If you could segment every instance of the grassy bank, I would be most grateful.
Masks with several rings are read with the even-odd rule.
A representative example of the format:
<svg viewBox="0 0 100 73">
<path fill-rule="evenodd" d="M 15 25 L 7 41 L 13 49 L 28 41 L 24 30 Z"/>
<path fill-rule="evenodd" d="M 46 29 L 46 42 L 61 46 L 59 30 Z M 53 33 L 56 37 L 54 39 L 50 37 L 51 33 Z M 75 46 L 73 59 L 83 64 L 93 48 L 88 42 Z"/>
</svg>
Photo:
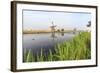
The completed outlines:
<svg viewBox="0 0 100 73">
<path fill-rule="evenodd" d="M 59 31 L 55 30 L 57 31 L 45 30 L 29 30 L 25 31 L 24 29 L 23 34 L 37 34 L 50 33 L 54 32 L 57 33 L 67 33 L 74 32 L 76 31 L 70 30 Z"/>
<path fill-rule="evenodd" d="M 48 61 L 57 61 L 61 60 L 59 61 L 64 60 L 77 60 L 86 59 L 90 59 L 91 57 L 91 42 L 90 44 L 91 40 L 90 38 L 91 38 L 90 32 L 82 32 L 80 33 L 73 38 L 73 39 L 69 41 L 65 41 L 62 43 L 56 45 L 54 49 L 55 50 L 55 54 L 54 52 L 53 54 L 51 50 L 49 50 L 49 53 L 47 57 L 44 53 L 43 55 L 43 50 L 41 47 L 41 52 L 39 56 L 37 53 L 37 56 L 32 55 L 32 54 L 31 50 L 27 51 L 24 55 L 24 62 L 33 62 Z"/>
</svg>

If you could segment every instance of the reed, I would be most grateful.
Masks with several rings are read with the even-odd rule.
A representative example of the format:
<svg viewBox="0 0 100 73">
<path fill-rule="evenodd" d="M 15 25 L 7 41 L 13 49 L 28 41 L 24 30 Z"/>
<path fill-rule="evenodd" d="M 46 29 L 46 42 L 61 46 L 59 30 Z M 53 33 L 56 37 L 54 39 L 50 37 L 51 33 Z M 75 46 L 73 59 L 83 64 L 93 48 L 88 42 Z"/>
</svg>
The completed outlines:
<svg viewBox="0 0 100 73">
<path fill-rule="evenodd" d="M 24 54 L 24 58 L 23 62 L 31 62 L 35 61 L 35 57 L 32 53 L 30 49 L 29 51 L 28 51 Z"/>
</svg>

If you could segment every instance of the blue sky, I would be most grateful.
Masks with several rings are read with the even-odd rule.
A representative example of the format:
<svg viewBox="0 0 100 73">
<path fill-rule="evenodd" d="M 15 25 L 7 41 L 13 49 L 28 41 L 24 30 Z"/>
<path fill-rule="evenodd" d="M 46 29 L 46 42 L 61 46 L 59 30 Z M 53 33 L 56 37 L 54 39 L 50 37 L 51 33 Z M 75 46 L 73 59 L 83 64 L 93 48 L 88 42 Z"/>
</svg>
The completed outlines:
<svg viewBox="0 0 100 73">
<path fill-rule="evenodd" d="M 91 18 L 91 14 L 89 13 L 80 13 L 76 12 L 78 13 L 74 12 L 52 12 L 40 11 L 36 11 L 24 10 L 23 13 L 23 29 L 25 30 L 30 29 L 37 30 L 41 29 L 42 30 L 50 28 L 51 24 L 52 26 L 52 20 L 54 24 L 54 25 L 58 26 L 55 28 L 73 29 L 75 28 L 80 29 L 84 29 L 88 23 L 89 20 L 90 22 Z"/>
</svg>

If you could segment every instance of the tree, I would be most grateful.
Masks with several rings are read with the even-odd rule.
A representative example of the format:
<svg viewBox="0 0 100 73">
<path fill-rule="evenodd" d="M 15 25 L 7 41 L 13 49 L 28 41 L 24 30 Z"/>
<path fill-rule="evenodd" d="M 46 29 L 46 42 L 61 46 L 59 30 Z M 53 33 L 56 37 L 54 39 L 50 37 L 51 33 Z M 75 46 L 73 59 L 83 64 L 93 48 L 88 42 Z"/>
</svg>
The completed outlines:
<svg viewBox="0 0 100 73">
<path fill-rule="evenodd" d="M 89 21 L 87 25 L 87 27 L 90 27 L 91 25 L 91 21 Z"/>
<path fill-rule="evenodd" d="M 58 29 L 57 32 L 60 32 L 60 29 Z"/>
<path fill-rule="evenodd" d="M 65 29 L 61 29 L 62 33 L 64 30 Z"/>
</svg>

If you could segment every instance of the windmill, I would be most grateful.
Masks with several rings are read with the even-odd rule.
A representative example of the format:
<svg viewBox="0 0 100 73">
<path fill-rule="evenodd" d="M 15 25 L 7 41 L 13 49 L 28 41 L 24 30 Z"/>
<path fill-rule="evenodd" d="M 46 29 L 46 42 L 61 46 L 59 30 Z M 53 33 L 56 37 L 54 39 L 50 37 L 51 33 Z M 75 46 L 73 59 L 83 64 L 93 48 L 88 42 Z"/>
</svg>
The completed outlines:
<svg viewBox="0 0 100 73">
<path fill-rule="evenodd" d="M 52 20 L 52 26 L 50 26 L 52 32 L 56 32 L 55 31 L 56 24 L 55 26 Z"/>
<path fill-rule="evenodd" d="M 51 26 L 50 26 L 52 34 L 51 37 L 53 37 L 53 39 L 56 38 L 55 34 L 55 30 L 56 24 L 55 26 L 53 20 L 51 24 L 53 25 Z"/>
</svg>

